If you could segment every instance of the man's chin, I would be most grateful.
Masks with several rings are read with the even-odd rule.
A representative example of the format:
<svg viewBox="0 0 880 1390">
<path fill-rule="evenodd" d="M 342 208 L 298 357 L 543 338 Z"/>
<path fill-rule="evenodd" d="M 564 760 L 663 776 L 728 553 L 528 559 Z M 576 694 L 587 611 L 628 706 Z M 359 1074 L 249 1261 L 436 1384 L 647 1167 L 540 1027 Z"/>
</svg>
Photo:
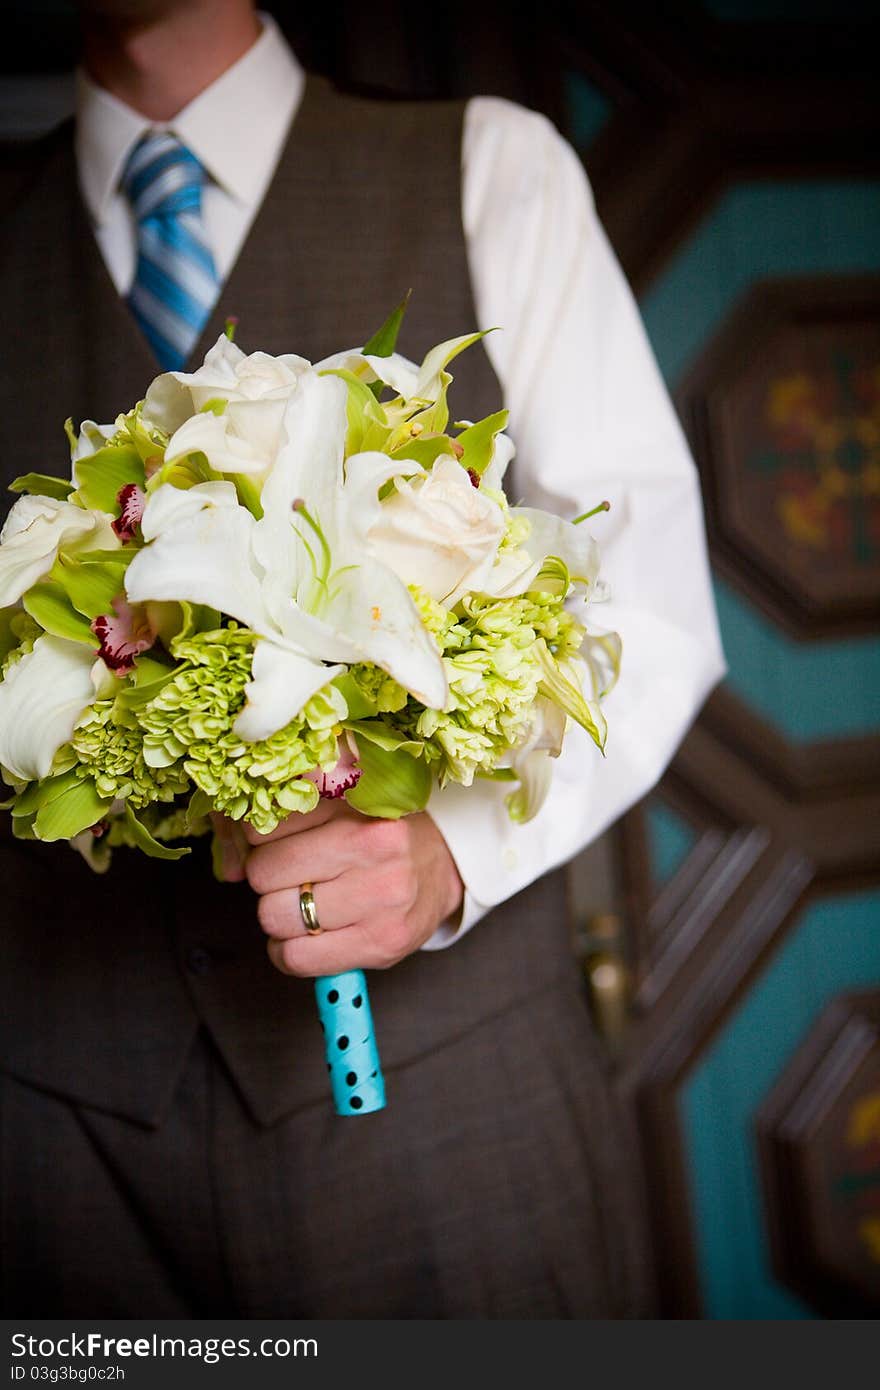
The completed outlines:
<svg viewBox="0 0 880 1390">
<path fill-rule="evenodd" d="M 164 19 L 176 9 L 180 10 L 180 0 L 76 0 L 77 11 L 83 19 L 113 21 L 127 25 L 131 24 L 149 26 Z"/>
</svg>

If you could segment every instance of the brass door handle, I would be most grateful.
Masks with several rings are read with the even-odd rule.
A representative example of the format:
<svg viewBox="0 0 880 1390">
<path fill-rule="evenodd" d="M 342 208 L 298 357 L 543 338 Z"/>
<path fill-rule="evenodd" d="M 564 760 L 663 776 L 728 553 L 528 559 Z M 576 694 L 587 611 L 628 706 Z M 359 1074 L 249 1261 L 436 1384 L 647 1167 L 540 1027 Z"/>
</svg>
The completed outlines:
<svg viewBox="0 0 880 1390">
<path fill-rule="evenodd" d="M 610 1050 L 615 1052 L 622 1046 L 629 1022 L 632 991 L 631 974 L 625 958 L 624 927 L 621 917 L 610 913 L 597 915 L 588 922 L 581 940 L 582 965 L 587 985 L 590 1006 L 597 1030 Z"/>
</svg>

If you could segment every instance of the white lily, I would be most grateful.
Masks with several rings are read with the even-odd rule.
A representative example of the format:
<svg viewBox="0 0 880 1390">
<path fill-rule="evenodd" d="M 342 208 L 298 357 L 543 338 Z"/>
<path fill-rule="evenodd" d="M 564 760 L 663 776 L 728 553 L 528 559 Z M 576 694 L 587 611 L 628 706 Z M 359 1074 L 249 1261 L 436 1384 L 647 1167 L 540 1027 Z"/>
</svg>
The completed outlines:
<svg viewBox="0 0 880 1390">
<path fill-rule="evenodd" d="M 420 365 L 395 352 L 383 357 L 365 354 L 362 349 L 350 349 L 339 352 L 315 364 L 314 369 L 319 372 L 346 370 L 368 383 L 377 380 L 390 387 L 406 402 L 427 404 L 435 402 L 452 377 L 445 370 L 452 359 L 483 336 L 479 331 L 442 342 L 428 352 Z"/>
<path fill-rule="evenodd" d="M 537 813 L 546 798 L 552 779 L 551 759 L 558 757 L 561 751 L 567 723 L 565 711 L 548 699 L 539 696 L 532 709 L 526 735 L 510 756 L 510 765 L 519 782 L 519 787 L 508 800 L 512 817 L 521 822 L 531 820 Z"/>
<path fill-rule="evenodd" d="M 530 588 L 548 557 L 557 557 L 567 566 L 571 580 L 583 586 L 585 599 L 591 597 L 598 575 L 600 563 L 599 549 L 593 537 L 581 527 L 540 509 L 524 508 L 511 508 L 511 517 L 524 519 L 529 525 L 528 534 L 519 547 L 502 553 L 486 580 L 483 592 L 492 597 L 511 597 L 524 593 Z"/>
<path fill-rule="evenodd" d="M 120 544 L 112 529 L 110 517 L 67 502 L 39 495 L 27 495 L 20 498 L 10 510 L 0 534 L 0 608 L 18 601 L 27 590 L 51 570 L 61 548 L 79 551 L 91 549 L 116 549 Z"/>
<path fill-rule="evenodd" d="M 91 420 L 86 420 L 81 423 L 78 435 L 71 437 L 71 460 L 74 465 L 81 459 L 89 457 L 105 446 L 116 431 L 117 427 L 115 423 L 105 425 L 101 425 Z"/>
<path fill-rule="evenodd" d="M 236 720 L 235 731 L 250 741 L 267 737 L 295 717 L 311 695 L 345 668 L 338 663 L 371 662 L 383 668 L 426 705 L 444 708 L 449 694 L 443 664 L 403 582 L 372 554 L 366 537 L 380 507 L 377 492 L 390 478 L 418 468 L 378 454 L 356 454 L 343 469 L 347 390 L 341 379 L 304 371 L 285 409 L 282 447 L 262 489 L 263 518 L 258 521 L 239 503 L 232 483 L 205 483 L 184 491 L 163 484 L 149 500 L 141 523 L 146 545 L 127 570 L 126 587 L 130 601 L 183 600 L 208 604 L 244 623 L 259 636 L 245 708 Z"/>
<path fill-rule="evenodd" d="M 359 349 L 349 349 L 335 354 L 315 364 L 315 370 L 319 372 L 346 371 L 368 384 L 378 381 L 389 387 L 406 402 L 416 397 L 419 378 L 419 367 L 407 358 L 397 353 L 382 357 L 365 354 Z"/>
<path fill-rule="evenodd" d="M 82 644 L 47 634 L 37 639 L 31 652 L 25 654 L 10 668 L 0 686 L 0 765 L 25 782 L 49 776 L 54 757 L 59 748 L 69 740 L 84 709 L 93 702 L 108 673 L 102 660 L 96 660 L 94 651 Z"/>
</svg>

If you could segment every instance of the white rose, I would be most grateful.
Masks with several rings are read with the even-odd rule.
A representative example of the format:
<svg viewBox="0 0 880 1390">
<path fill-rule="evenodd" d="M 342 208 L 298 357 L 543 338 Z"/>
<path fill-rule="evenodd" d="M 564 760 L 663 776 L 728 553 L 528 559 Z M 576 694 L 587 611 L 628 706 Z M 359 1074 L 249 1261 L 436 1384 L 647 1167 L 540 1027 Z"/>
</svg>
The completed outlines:
<svg viewBox="0 0 880 1390">
<path fill-rule="evenodd" d="M 282 430 L 286 400 L 232 401 L 220 416 L 209 411 L 190 416 L 171 436 L 165 452 L 167 462 L 191 453 L 203 452 L 212 468 L 221 473 L 256 474 L 262 480 L 274 464 L 282 442 Z"/>
<path fill-rule="evenodd" d="M 286 408 L 304 373 L 315 374 L 307 360 L 290 355 L 276 358 L 260 352 L 247 356 L 223 336 L 206 356 L 204 365 L 193 374 L 169 373 L 155 381 L 146 395 L 144 414 L 164 428 L 177 421 L 164 455 L 168 461 L 190 453 L 203 452 L 211 466 L 218 472 L 256 475 L 262 481 L 275 462 L 283 441 L 283 428 Z M 203 407 L 217 400 L 228 403 L 221 413 Z M 180 421 L 177 408 L 184 412 Z"/>
<path fill-rule="evenodd" d="M 266 412 L 276 420 L 279 431 L 285 405 L 295 390 L 299 376 L 311 367 L 306 359 L 290 354 L 275 357 L 261 351 L 248 355 L 222 334 L 206 355 L 203 365 L 192 373 L 168 372 L 155 379 L 146 392 L 143 415 L 152 424 L 172 434 L 188 419 L 202 410 L 209 401 L 220 400 L 235 402 L 273 402 L 275 408 Z"/>
<path fill-rule="evenodd" d="M 474 486 L 466 470 L 452 456 L 439 457 L 430 473 L 421 474 L 412 479 L 396 478 L 394 492 L 382 502 L 378 520 L 371 525 L 367 539 L 377 557 L 408 584 L 417 584 L 437 600 L 452 606 L 466 593 L 481 591 L 488 579 L 505 531 L 505 518 L 499 505 Z"/>
</svg>

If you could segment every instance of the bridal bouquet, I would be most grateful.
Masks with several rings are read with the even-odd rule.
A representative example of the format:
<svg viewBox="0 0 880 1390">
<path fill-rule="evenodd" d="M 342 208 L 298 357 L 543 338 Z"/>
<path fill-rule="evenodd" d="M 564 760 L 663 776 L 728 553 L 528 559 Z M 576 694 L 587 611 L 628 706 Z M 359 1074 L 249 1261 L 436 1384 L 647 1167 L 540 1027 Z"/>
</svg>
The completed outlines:
<svg viewBox="0 0 880 1390">
<path fill-rule="evenodd" d="M 248 822 L 263 833 L 326 796 L 343 796 L 361 813 L 393 819 L 425 808 L 433 786 L 488 777 L 509 780 L 508 812 L 525 823 L 541 805 L 570 719 L 582 725 L 602 750 L 607 732 L 599 701 L 616 678 L 621 643 L 615 633 L 586 632 L 582 612 L 598 587 L 598 547 L 581 523 L 509 503 L 502 481 L 514 448 L 505 432 L 507 412 L 451 425 L 447 400 L 451 360 L 483 335 L 475 333 L 438 345 L 417 366 L 394 351 L 403 304 L 366 346 L 314 364 L 296 355 L 244 354 L 228 327 L 195 372 L 161 374 L 136 406 L 109 426 L 66 423 L 73 460 L 70 479 L 30 473 L 11 485 L 19 497 L 0 532 L 0 766 L 16 836 L 72 843 L 98 872 L 121 845 L 167 860 L 189 853 L 188 838 L 210 832 L 212 812 Z M 384 1095 L 362 973 L 352 972 L 316 982 L 324 1032 L 347 1041 L 344 1060 L 328 1047 L 334 1097 L 341 1114 L 381 1108 Z"/>
</svg>

